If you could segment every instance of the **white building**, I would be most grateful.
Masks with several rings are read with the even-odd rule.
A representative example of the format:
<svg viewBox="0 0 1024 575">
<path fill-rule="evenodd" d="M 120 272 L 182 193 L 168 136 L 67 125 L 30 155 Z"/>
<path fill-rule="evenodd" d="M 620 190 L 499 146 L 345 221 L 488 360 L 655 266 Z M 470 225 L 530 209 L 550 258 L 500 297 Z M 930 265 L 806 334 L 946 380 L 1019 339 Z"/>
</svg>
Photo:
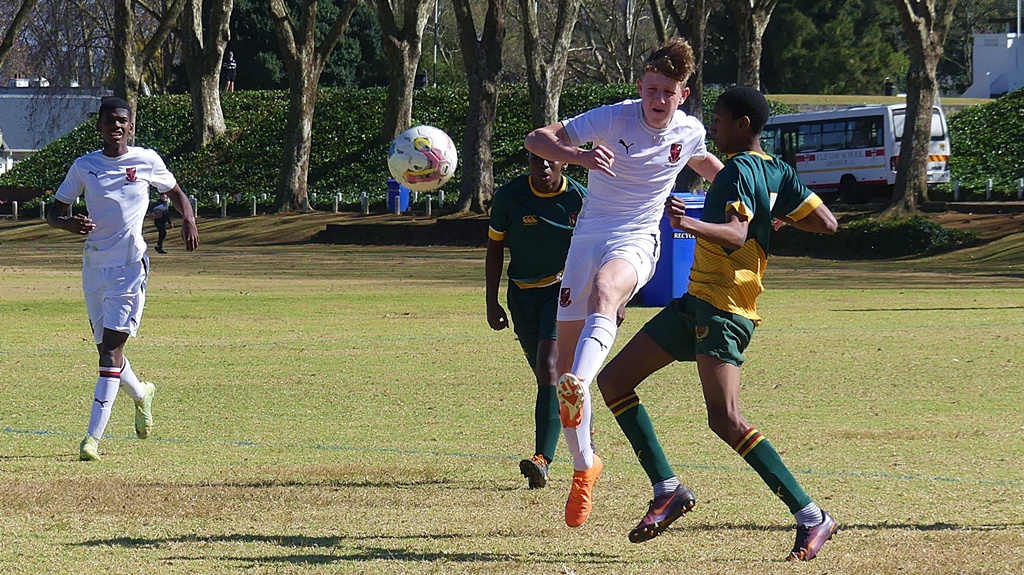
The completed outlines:
<svg viewBox="0 0 1024 575">
<path fill-rule="evenodd" d="M 973 84 L 964 92 L 963 97 L 985 98 L 997 97 L 1020 88 L 1024 86 L 1024 36 L 1018 33 L 1007 33 L 1005 34 L 978 34 L 974 35 L 973 54 Z"/>
<path fill-rule="evenodd" d="M 17 162 L 33 154 L 87 120 L 89 116 L 97 111 L 102 97 L 108 94 L 106 90 L 91 88 L 60 88 L 50 87 L 44 78 L 30 83 L 23 80 L 12 80 L 9 86 L 0 86 L 0 174 L 9 169 Z"/>
</svg>

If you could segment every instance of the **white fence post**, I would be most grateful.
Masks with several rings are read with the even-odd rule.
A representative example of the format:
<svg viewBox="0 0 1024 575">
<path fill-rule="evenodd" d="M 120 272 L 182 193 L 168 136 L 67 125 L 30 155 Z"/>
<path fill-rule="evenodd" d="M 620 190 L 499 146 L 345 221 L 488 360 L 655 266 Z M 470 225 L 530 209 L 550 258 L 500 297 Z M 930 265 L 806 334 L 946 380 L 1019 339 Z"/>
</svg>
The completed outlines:
<svg viewBox="0 0 1024 575">
<path fill-rule="evenodd" d="M 961 180 L 954 180 L 954 202 L 960 202 L 960 196 Z"/>
<path fill-rule="evenodd" d="M 360 196 L 361 214 L 365 216 L 369 214 L 368 196 L 367 192 L 363 191 Z"/>
<path fill-rule="evenodd" d="M 18 220 L 18 202 L 16 201 L 12 201 L 12 209 L 13 221 L 17 222 Z"/>
<path fill-rule="evenodd" d="M 990 200 L 991 198 L 993 186 L 993 180 L 991 179 L 987 179 L 986 182 L 986 200 Z"/>
<path fill-rule="evenodd" d="M 257 200 L 255 196 L 255 194 L 252 198 L 251 205 L 251 216 L 254 217 L 257 215 Z"/>
</svg>

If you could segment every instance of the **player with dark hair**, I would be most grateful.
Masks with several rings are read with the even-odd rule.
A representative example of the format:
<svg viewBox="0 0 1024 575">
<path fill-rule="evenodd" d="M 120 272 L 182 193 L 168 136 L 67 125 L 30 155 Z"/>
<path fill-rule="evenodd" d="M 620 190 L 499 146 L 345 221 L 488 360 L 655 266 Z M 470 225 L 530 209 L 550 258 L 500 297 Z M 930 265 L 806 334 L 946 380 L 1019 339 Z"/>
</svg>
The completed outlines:
<svg viewBox="0 0 1024 575">
<path fill-rule="evenodd" d="M 647 514 L 629 534 L 630 541 L 639 543 L 658 536 L 675 520 L 695 506 L 695 495 L 678 481 L 654 432 L 653 423 L 635 390 L 649 375 L 675 361 L 695 361 L 706 404 L 709 427 L 759 474 L 771 491 L 787 505 L 797 521 L 796 542 L 787 560 L 811 560 L 836 530 L 836 522 L 805 493 L 768 440 L 744 418 L 739 409 L 740 367 L 745 360 L 743 353 L 761 319 L 756 310 L 756 297 L 763 291 L 762 277 L 767 264 L 768 243 L 774 217 L 807 232 L 832 234 L 837 228 L 836 219 L 819 198 L 799 182 L 796 172 L 784 162 L 761 151 L 759 135 L 770 114 L 764 96 L 754 88 L 740 87 L 724 91 L 715 105 L 710 135 L 727 160 L 708 192 L 700 220 L 687 216 L 683 199 L 670 197 L 665 208 L 673 227 L 697 236 L 697 244 L 687 294 L 673 301 L 645 325 L 598 375 L 598 387 L 655 488 Z"/>
<path fill-rule="evenodd" d="M 536 377 L 537 391 L 535 403 L 535 451 L 533 457 L 520 461 L 520 471 L 527 478 L 530 489 L 545 487 L 547 480 L 548 466 L 553 459 L 560 432 L 558 404 L 554 385 L 558 376 L 555 363 L 556 319 L 560 284 L 574 226 L 587 190 L 583 185 L 562 173 L 564 164 L 528 153 L 529 173 L 516 178 L 498 188 L 494 195 L 491 210 L 486 258 L 486 296 L 488 325 L 496 331 L 508 327 L 508 315 L 497 299 L 506 244 L 510 253 L 507 300 L 516 336 Z"/>
<path fill-rule="evenodd" d="M 568 256 L 559 299 L 557 358 L 559 377 L 556 387 L 562 425 L 568 447 L 573 456 L 574 474 L 564 518 L 568 526 L 581 526 L 592 510 L 593 488 L 604 466 L 591 445 L 591 401 L 589 387 L 611 349 L 617 331 L 616 314 L 653 275 L 660 251 L 660 224 L 665 199 L 674 189 L 677 175 L 687 164 L 707 180 L 712 180 L 723 164 L 706 150 L 704 125 L 678 108 L 690 94 L 686 82 L 696 67 L 692 50 L 685 40 L 671 39 L 654 49 L 644 62 L 637 86 L 640 98 L 594 109 L 573 118 L 532 131 L 526 139 L 526 147 L 536 154 L 562 162 L 581 165 L 589 170 L 588 192 Z"/>
<path fill-rule="evenodd" d="M 135 336 L 142 317 L 149 266 L 142 229 L 147 212 L 150 186 L 167 194 L 182 216 L 181 233 L 186 249 L 192 252 L 198 245 L 198 232 L 190 203 L 158 154 L 152 150 L 128 145 L 134 127 L 130 106 L 121 98 L 106 98 L 101 102 L 97 124 L 103 143 L 102 149 L 77 158 L 57 191 L 46 221 L 50 226 L 87 237 L 84 245 L 82 282 L 90 324 L 99 354 L 99 371 L 88 431 L 79 448 L 79 460 L 99 460 L 98 444 L 109 420 L 114 400 L 120 387 L 135 401 L 135 427 L 138 438 L 146 439 L 152 431 L 152 401 L 156 386 L 139 380 L 122 350 L 129 336 Z M 84 193 L 88 214 L 67 215 L 69 207 Z"/>
</svg>

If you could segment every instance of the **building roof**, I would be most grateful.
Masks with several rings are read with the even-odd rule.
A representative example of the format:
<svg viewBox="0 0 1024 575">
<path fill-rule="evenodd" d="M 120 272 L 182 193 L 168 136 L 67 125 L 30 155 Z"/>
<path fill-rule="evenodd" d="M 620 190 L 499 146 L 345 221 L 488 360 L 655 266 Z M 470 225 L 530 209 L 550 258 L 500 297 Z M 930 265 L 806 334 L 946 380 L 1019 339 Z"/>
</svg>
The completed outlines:
<svg viewBox="0 0 1024 575">
<path fill-rule="evenodd" d="M 65 89 L 31 88 L 27 89 L 0 89 L 0 148 L 13 151 L 36 151 L 51 143 L 84 122 L 98 110 L 102 96 L 94 91 Z"/>
</svg>

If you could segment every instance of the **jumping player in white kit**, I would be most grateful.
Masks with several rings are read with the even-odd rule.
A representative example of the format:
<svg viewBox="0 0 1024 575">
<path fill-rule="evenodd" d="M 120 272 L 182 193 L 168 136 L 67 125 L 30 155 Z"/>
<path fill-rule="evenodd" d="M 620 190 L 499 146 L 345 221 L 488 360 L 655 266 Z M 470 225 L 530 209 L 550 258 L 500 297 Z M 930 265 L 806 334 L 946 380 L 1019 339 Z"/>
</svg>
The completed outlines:
<svg viewBox="0 0 1024 575">
<path fill-rule="evenodd" d="M 149 203 L 150 187 L 166 193 L 182 216 L 181 233 L 186 250 L 193 251 L 198 245 L 198 233 L 191 204 L 158 154 L 152 150 L 128 145 L 134 127 L 130 105 L 121 98 L 104 98 L 100 107 L 97 125 L 104 148 L 77 158 L 56 193 L 46 221 L 50 226 L 87 237 L 84 248 L 82 281 L 88 315 L 99 354 L 99 371 L 87 434 L 79 446 L 79 459 L 89 461 L 99 460 L 98 443 L 110 418 L 113 401 L 121 387 L 135 402 L 135 427 L 138 438 L 147 439 L 152 429 L 152 401 L 156 386 L 139 380 L 122 350 L 129 336 L 135 336 L 143 313 L 149 265 L 142 229 Z M 88 214 L 66 215 L 69 209 L 84 192 Z"/>
<path fill-rule="evenodd" d="M 565 510 L 565 522 L 573 527 L 584 524 L 592 508 L 593 487 L 604 465 L 591 446 L 591 400 L 589 388 L 613 345 L 617 329 L 616 313 L 652 277 L 660 250 L 659 226 L 667 196 L 673 191 L 678 173 L 687 165 L 711 182 L 723 164 L 705 148 L 705 130 L 700 120 L 678 109 L 690 93 L 685 84 L 695 68 L 692 50 L 683 39 L 671 39 L 654 49 L 643 63 L 642 75 L 637 84 L 640 98 L 594 109 L 573 118 L 532 131 L 524 144 L 532 153 L 561 162 L 581 165 L 589 170 L 588 193 L 573 236 L 561 286 L 557 324 L 557 360 L 560 377 L 556 387 L 562 425 L 574 465 L 573 481 Z M 579 147 L 592 142 L 591 149 Z"/>
</svg>

